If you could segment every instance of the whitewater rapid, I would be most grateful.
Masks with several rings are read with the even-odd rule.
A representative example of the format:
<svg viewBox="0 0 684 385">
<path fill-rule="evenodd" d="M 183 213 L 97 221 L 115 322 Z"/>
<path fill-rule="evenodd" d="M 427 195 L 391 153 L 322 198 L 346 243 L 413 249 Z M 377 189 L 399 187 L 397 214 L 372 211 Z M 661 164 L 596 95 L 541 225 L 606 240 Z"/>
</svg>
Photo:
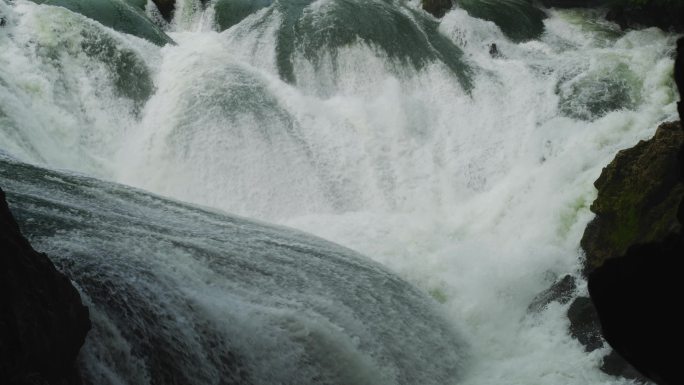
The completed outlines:
<svg viewBox="0 0 684 385">
<path fill-rule="evenodd" d="M 652 135 L 658 124 L 676 116 L 671 57 L 675 36 L 653 29 L 623 33 L 601 18 L 600 12 L 550 10 L 542 37 L 525 42 L 512 42 L 494 23 L 469 16 L 465 10 L 453 9 L 439 22 L 419 9 L 419 1 L 276 1 L 223 32 L 214 30 L 212 7 L 201 13 L 193 0 L 184 1 L 168 32 L 178 45 L 156 46 L 141 39 L 117 32 L 69 11 L 18 0 L 12 5 L 0 2 L 9 24 L 0 30 L 0 151 L 21 161 L 115 181 L 183 201 L 299 229 L 349 247 L 377 261 L 438 300 L 455 329 L 466 338 L 470 357 L 461 384 L 627 384 L 598 370 L 604 349 L 589 353 L 567 334 L 566 306 L 553 303 L 540 314 L 526 311 L 533 298 L 564 274 L 578 275 L 581 257 L 579 238 L 592 215 L 588 208 L 596 194 L 592 183 L 616 152 Z M 111 47 L 95 54 L 83 48 L 95 44 Z M 489 55 L 490 44 L 496 43 L 501 57 Z M 393 22 L 407 27 L 396 32 Z"/>
</svg>

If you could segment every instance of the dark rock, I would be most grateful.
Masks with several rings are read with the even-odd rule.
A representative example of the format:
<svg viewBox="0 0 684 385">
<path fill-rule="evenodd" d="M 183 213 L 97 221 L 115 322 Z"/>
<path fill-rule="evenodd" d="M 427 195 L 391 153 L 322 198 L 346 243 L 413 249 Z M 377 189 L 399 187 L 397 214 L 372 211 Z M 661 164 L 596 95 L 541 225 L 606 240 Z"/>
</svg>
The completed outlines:
<svg viewBox="0 0 684 385">
<path fill-rule="evenodd" d="M 574 277 L 570 275 L 565 275 L 563 278 L 557 281 L 548 289 L 536 296 L 528 308 L 528 312 L 540 312 L 552 302 L 558 302 L 562 304 L 568 303 L 571 299 L 576 289 L 576 281 Z"/>
<path fill-rule="evenodd" d="M 443 17 L 447 11 L 451 9 L 453 5 L 452 0 L 422 0 L 421 3 L 423 9 L 438 18 Z"/>
<path fill-rule="evenodd" d="M 175 10 L 175 6 L 176 0 L 152 0 L 155 5 L 164 19 L 169 22 L 172 21 L 174 14 Z M 205 7 L 209 0 L 200 0 L 201 6 Z M 146 2 L 146 0 L 125 0 L 129 2 L 134 1 L 139 1 Z"/>
<path fill-rule="evenodd" d="M 677 41 L 677 52 L 674 65 L 674 77 L 678 90 L 680 96 L 680 100 L 677 105 L 680 119 L 680 122 L 684 122 L 684 102 L 682 102 L 682 97 L 684 94 L 684 38 L 679 38 Z"/>
<path fill-rule="evenodd" d="M 677 226 L 658 239 L 630 246 L 625 253 L 609 259 L 588 273 L 588 288 L 599 317 L 604 337 L 620 356 L 630 363 L 641 373 L 660 385 L 672 385 L 681 383 L 682 376 L 678 356 L 672 353 L 678 346 L 684 321 L 676 304 L 682 303 L 682 284 L 681 275 L 684 257 L 684 198 L 680 197 L 675 206 L 676 216 Z M 672 161 L 678 170 L 678 184 L 684 183 L 684 145 L 680 140 L 678 154 Z M 680 89 L 682 84 L 681 60 L 678 56 L 675 72 L 675 79 Z M 681 125 L 677 122 L 671 129 L 682 133 Z M 682 52 L 680 39 L 678 43 L 678 53 Z M 614 364 L 606 360 L 604 365 L 609 367 Z"/>
<path fill-rule="evenodd" d="M 609 1 L 609 10 L 605 18 L 618 24 L 624 29 L 630 28 L 651 27 L 658 27 L 667 31 L 667 30 L 680 32 L 684 31 L 684 3 L 678 1 L 656 0 L 636 2 L 637 1 Z"/>
<path fill-rule="evenodd" d="M 599 195 L 590 208 L 598 215 L 585 229 L 581 243 L 586 255 L 584 274 L 588 276 L 590 293 L 596 307 L 588 305 L 585 300 L 579 304 L 571 320 L 571 332 L 589 349 L 597 345 L 593 337 L 598 330 L 603 330 L 603 335 L 615 351 L 605 357 L 601 369 L 609 374 L 645 381 L 641 373 L 662 384 L 672 384 L 662 379 L 661 371 L 667 370 L 667 358 L 659 357 L 671 347 L 664 346 L 669 337 L 654 332 L 670 333 L 674 331 L 662 313 L 678 299 L 673 297 L 673 288 L 664 288 L 672 279 L 664 271 L 652 272 L 665 264 L 659 261 L 666 253 L 684 255 L 684 251 L 672 252 L 674 239 L 681 234 L 681 202 L 684 196 L 684 184 L 682 158 L 684 135 L 679 122 L 662 124 L 650 140 L 642 141 L 632 148 L 619 152 L 595 183 Z M 643 260 L 638 268 L 630 255 L 639 254 Z M 657 356 L 660 364 L 648 361 Z M 661 280 L 661 287 L 654 283 Z M 664 377 L 671 375 L 665 371 Z M 663 303 L 658 301 L 667 298 Z"/>
<path fill-rule="evenodd" d="M 681 274 L 684 255 L 682 232 L 684 220 L 684 130 L 679 122 L 663 123 L 649 141 L 642 141 L 632 148 L 619 152 L 614 159 L 602 172 L 595 184 L 599 194 L 590 208 L 597 216 L 586 228 L 581 243 L 586 255 L 583 273 L 587 276 L 592 303 L 586 298 L 578 298 L 567 311 L 571 322 L 571 334 L 591 350 L 599 347 L 602 342 L 596 332 L 602 329 L 602 335 L 615 351 L 605 357 L 601 369 L 606 373 L 644 381 L 644 375 L 661 385 L 670 385 L 681 382 L 679 363 L 671 351 L 678 348 L 680 329 L 683 322 L 676 306 L 682 299 Z M 684 88 L 684 40 L 679 39 L 675 69 L 675 80 L 680 91 Z"/>
<path fill-rule="evenodd" d="M 585 274 L 602 265 L 607 259 L 623 255 L 631 245 L 661 240 L 681 227 L 677 219 L 678 204 L 684 195 L 684 184 L 681 179 L 682 168 L 678 160 L 678 154 L 684 142 L 684 133 L 677 122 L 663 124 L 658 128 L 654 137 L 647 141 L 642 141 L 632 148 L 619 152 L 614 159 L 602 172 L 595 185 L 598 190 L 598 196 L 590 208 L 597 216 L 586 228 L 581 243 L 586 255 L 584 270 Z"/>
<path fill-rule="evenodd" d="M 577 297 L 569 307 L 567 315 L 570 321 L 570 334 L 582 344 L 587 352 L 591 352 L 604 346 L 604 340 L 601 333 L 601 325 L 598 313 L 591 299 L 586 297 Z M 603 357 L 603 361 L 600 369 L 607 374 L 643 381 L 646 380 L 634 367 L 615 351 L 611 350 L 611 352 Z"/>
<path fill-rule="evenodd" d="M 175 9 L 175 0 L 153 0 L 154 4 L 156 5 L 162 16 L 165 20 L 170 21 L 172 20 Z"/>
<path fill-rule="evenodd" d="M 662 385 L 680 384 L 682 378 L 680 361 L 678 355 L 672 352 L 677 350 L 684 321 L 678 308 L 682 301 L 682 260 L 684 256 L 684 239 L 681 232 L 672 234 L 664 240 L 633 246 L 622 257 L 610 259 L 589 274 L 589 290 L 596 307 L 601 324 L 604 337 L 613 348 L 636 368 L 655 382 Z"/>
<path fill-rule="evenodd" d="M 600 333 L 600 324 L 598 316 L 590 298 L 586 297 L 577 297 L 572 303 L 568 310 L 567 315 L 570 321 L 570 331 L 572 336 L 585 346 L 586 351 L 590 352 L 603 347 L 603 340 Z"/>
<path fill-rule="evenodd" d="M 638 380 L 641 382 L 645 382 L 646 380 L 642 374 L 614 350 L 611 350 L 611 352 L 603 358 L 603 362 L 600 368 L 603 372 L 611 375 L 623 377 L 629 379 Z"/>
<path fill-rule="evenodd" d="M 494 58 L 498 58 L 502 56 L 501 55 L 496 44 L 494 43 L 492 43 L 489 48 L 489 52 L 490 56 Z"/>
<path fill-rule="evenodd" d="M 0 284 L 0 384 L 80 384 L 80 377 L 75 364 L 78 353 L 90 328 L 88 310 L 82 303 L 79 295 L 68 278 L 58 271 L 45 254 L 36 252 L 22 235 L 6 203 L 4 192 L 0 191 Z"/>
</svg>

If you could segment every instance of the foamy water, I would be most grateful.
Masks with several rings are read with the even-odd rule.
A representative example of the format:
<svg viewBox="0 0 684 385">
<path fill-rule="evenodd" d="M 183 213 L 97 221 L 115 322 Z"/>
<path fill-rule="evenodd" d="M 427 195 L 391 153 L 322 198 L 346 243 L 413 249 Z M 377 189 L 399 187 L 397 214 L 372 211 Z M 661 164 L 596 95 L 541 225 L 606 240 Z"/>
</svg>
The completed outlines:
<svg viewBox="0 0 684 385">
<path fill-rule="evenodd" d="M 675 37 L 655 29 L 622 33 L 592 12 L 550 11 L 541 39 L 513 44 L 494 23 L 470 17 L 466 12 L 455 8 L 439 22 L 418 9 L 418 2 L 348 1 L 319 0 L 299 9 L 279 0 L 220 34 L 211 28 L 212 8 L 203 13 L 186 1 L 168 33 L 178 44 L 160 48 L 135 37 L 121 34 L 70 12 L 20 1 L 12 7 L 0 1 L 0 11 L 8 15 L 8 27 L 0 29 L 0 138 L 2 151 L 23 161 L 82 173 L 127 184 L 180 200 L 303 230 L 363 253 L 435 297 L 453 325 L 468 340 L 470 360 L 461 384 L 614 384 L 629 383 L 599 372 L 602 350 L 589 354 L 567 334 L 566 306 L 552 304 L 540 314 L 527 313 L 532 298 L 563 274 L 577 274 L 580 264 L 579 238 L 592 215 L 588 208 L 596 194 L 592 183 L 616 152 L 652 135 L 658 123 L 676 117 L 671 55 Z M 154 84 L 147 97 L 134 98 L 117 88 L 116 70 L 129 65 L 140 66 L 138 79 Z M 84 30 L 111 45 L 119 61 L 83 52 Z M 488 54 L 491 43 L 496 43 L 501 57 Z M 393 25 L 407 25 L 396 35 Z"/>
</svg>

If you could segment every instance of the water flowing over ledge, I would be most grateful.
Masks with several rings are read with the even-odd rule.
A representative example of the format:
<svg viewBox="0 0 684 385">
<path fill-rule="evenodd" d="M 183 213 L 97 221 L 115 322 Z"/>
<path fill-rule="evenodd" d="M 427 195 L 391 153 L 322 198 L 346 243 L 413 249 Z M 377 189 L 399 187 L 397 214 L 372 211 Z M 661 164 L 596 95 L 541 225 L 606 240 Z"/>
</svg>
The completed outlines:
<svg viewBox="0 0 684 385">
<path fill-rule="evenodd" d="M 440 301 L 452 327 L 461 330 L 471 356 L 460 383 L 466 384 L 624 383 L 597 370 L 604 350 L 589 354 L 565 332 L 567 305 L 550 304 L 538 312 L 527 312 L 533 298 L 559 277 L 580 272 L 579 238 L 592 215 L 588 207 L 596 196 L 592 183 L 616 152 L 652 135 L 658 124 L 675 116 L 674 91 L 671 80 L 673 36 L 656 29 L 623 32 L 591 11 L 547 11 L 540 37 L 522 43 L 510 39 L 499 26 L 456 7 L 439 20 L 420 10 L 418 1 L 273 1 L 220 32 L 214 27 L 219 4 L 210 3 L 204 12 L 198 1 L 181 1 L 165 31 L 177 44 L 160 47 L 134 36 L 123 34 L 64 9 L 17 0 L 12 6 L 0 1 L 7 24 L 0 29 L 0 138 L 2 151 L 21 161 L 55 169 L 65 169 L 138 187 L 177 199 L 304 230 L 366 254 Z M 489 55 L 492 42 L 497 45 L 499 55 Z M 580 279 L 576 294 L 587 290 Z"/>
<path fill-rule="evenodd" d="M 434 308 L 433 300 L 373 262 L 345 248 L 289 229 L 275 227 L 181 204 L 118 185 L 0 160 L 0 184 L 7 189 L 8 199 L 24 231 L 37 249 L 43 250 L 75 281 L 90 309 L 93 325 L 83 352 L 82 371 L 88 384 L 182 383 L 187 384 L 339 384 L 441 384 L 456 383 L 466 351 L 462 341 Z"/>
</svg>

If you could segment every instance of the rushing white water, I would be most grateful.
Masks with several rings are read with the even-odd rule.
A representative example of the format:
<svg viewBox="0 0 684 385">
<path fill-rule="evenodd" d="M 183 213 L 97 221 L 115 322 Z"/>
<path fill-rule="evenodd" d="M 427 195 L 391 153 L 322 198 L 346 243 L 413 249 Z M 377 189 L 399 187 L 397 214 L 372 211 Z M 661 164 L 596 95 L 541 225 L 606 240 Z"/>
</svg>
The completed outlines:
<svg viewBox="0 0 684 385">
<path fill-rule="evenodd" d="M 34 246 L 47 253 L 74 279 L 89 307 L 93 326 L 81 355 L 81 366 L 87 382 L 94 385 L 119 384 L 264 384 L 454 384 L 461 373 L 466 349 L 460 337 L 434 307 L 434 301 L 409 284 L 364 257 L 348 249 L 290 229 L 263 224 L 170 201 L 123 186 L 16 163 L 0 158 L 0 184 L 9 191 L 8 199 Z"/>
<path fill-rule="evenodd" d="M 595 195 L 592 183 L 617 151 L 650 136 L 659 122 L 675 117 L 671 53 L 675 37 L 655 29 L 622 33 L 592 12 L 550 11 L 541 38 L 522 43 L 511 42 L 496 25 L 455 8 L 438 22 L 418 9 L 418 2 L 346 0 L 276 1 L 223 32 L 212 31 L 213 8 L 201 13 L 197 2 L 185 0 L 169 34 L 178 44 L 160 48 L 135 37 L 118 33 L 68 11 L 17 0 L 13 6 L 0 2 L 8 24 L 0 30 L 0 150 L 23 161 L 82 172 L 228 212 L 294 227 L 350 247 L 376 260 L 435 297 L 469 343 L 471 359 L 461 382 L 465 384 L 626 384 L 597 370 L 604 350 L 588 354 L 567 333 L 566 306 L 552 304 L 540 314 L 526 313 L 532 298 L 562 274 L 577 272 L 580 261 L 579 239 L 591 215 L 588 208 Z M 89 38 L 110 46 L 104 55 L 83 48 Z M 133 80 L 118 75 L 129 67 L 138 69 Z M 501 55 L 493 58 L 488 49 L 495 42 Z"/>
</svg>

